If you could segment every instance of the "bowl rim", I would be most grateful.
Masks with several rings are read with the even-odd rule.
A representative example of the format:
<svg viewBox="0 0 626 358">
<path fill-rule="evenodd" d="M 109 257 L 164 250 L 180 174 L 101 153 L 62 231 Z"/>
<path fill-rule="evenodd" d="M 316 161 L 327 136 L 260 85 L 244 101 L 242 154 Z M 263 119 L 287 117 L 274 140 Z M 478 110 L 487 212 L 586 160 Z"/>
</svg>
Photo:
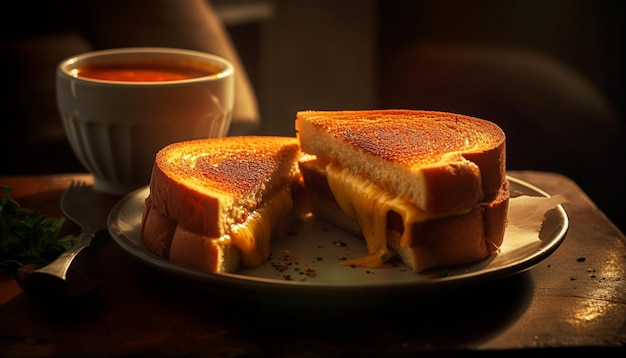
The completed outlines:
<svg viewBox="0 0 626 358">
<path fill-rule="evenodd" d="M 213 81 L 231 76 L 234 74 L 234 66 L 230 61 L 220 56 L 209 53 L 187 49 L 166 47 L 126 47 L 91 51 L 68 57 L 62 60 L 57 66 L 57 77 L 64 78 L 89 83 L 111 84 L 129 86 L 173 86 L 198 82 Z M 189 58 L 206 61 L 221 67 L 218 72 L 202 76 L 179 80 L 159 81 L 128 81 L 106 80 L 82 77 L 72 73 L 71 71 L 82 64 L 89 63 L 97 63 L 101 60 L 108 60 L 120 58 L 144 58 L 155 55 L 164 55 L 169 58 Z"/>
</svg>

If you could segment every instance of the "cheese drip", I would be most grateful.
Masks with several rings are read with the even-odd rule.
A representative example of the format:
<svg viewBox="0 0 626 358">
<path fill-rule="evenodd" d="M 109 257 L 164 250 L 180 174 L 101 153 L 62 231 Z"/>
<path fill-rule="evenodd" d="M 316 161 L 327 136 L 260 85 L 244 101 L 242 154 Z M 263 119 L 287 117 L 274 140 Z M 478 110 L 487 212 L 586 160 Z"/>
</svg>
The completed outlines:
<svg viewBox="0 0 626 358">
<path fill-rule="evenodd" d="M 263 206 L 247 217 L 245 222 L 231 226 L 229 236 L 234 244 L 242 253 L 242 258 L 243 266 L 248 267 L 255 267 L 263 263 L 269 257 L 270 249 L 270 238 L 276 225 L 279 224 L 291 209 L 293 204 L 290 190 L 284 190 L 265 202 Z"/>
<path fill-rule="evenodd" d="M 327 181 L 337 203 L 344 212 L 358 223 L 367 244 L 368 255 L 361 258 L 343 261 L 341 265 L 349 265 L 374 268 L 387 266 L 386 262 L 395 254 L 387 247 L 387 235 L 392 235 L 387 229 L 387 215 L 389 211 L 394 211 L 402 217 L 403 225 L 403 230 L 400 242 L 402 247 L 409 247 L 412 236 L 412 228 L 415 223 L 426 221 L 444 215 L 440 213 L 431 213 L 421 210 L 402 197 L 392 195 L 372 182 L 339 167 L 328 165 L 326 169 Z"/>
</svg>

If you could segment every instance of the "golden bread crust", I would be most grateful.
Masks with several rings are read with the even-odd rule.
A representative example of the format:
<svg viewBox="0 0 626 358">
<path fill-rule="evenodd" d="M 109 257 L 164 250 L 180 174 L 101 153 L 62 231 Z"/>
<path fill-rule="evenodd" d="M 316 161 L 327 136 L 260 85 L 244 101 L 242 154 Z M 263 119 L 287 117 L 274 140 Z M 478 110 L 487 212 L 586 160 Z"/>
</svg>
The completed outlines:
<svg viewBox="0 0 626 358">
<path fill-rule="evenodd" d="M 505 180 L 496 194 L 486 201 L 477 205 L 468 212 L 413 224 L 412 233 L 408 246 L 400 244 L 400 235 L 388 234 L 388 246 L 408 266 L 415 272 L 422 272 L 432 268 L 471 263 L 482 260 L 499 249 L 503 241 L 507 223 L 508 202 L 510 194 L 509 183 Z M 335 200 L 328 186 L 323 170 L 313 162 L 301 162 L 300 168 L 306 184 L 305 189 L 307 204 L 314 215 L 358 236 L 364 237 L 357 222 L 342 211 Z M 393 213 L 388 213 L 388 230 L 394 234 L 402 230 L 402 219 Z"/>
<path fill-rule="evenodd" d="M 504 142 L 504 134 L 500 128 L 491 122 L 468 116 L 442 112 L 410 110 L 371 110 L 367 111 L 300 111 L 297 116 L 310 122 L 335 136 L 340 140 L 348 142 L 367 153 L 406 167 L 419 167 L 434 163 L 439 163 L 452 153 L 474 153 L 497 147 Z"/>
<path fill-rule="evenodd" d="M 177 180 L 185 182 L 189 186 L 197 184 L 193 189 L 200 191 L 223 193 L 233 197 L 243 197 L 251 190 L 258 190 L 261 186 L 266 185 L 273 173 L 293 156 L 299 145 L 295 138 L 272 137 L 226 137 L 213 140 L 199 140 L 175 143 L 162 149 L 156 156 L 156 165 L 159 171 Z"/>
<path fill-rule="evenodd" d="M 142 238 L 149 251 L 177 262 L 210 271 L 234 271 L 241 265 L 258 265 L 269 250 L 269 230 L 275 229 L 272 223 L 283 221 L 304 181 L 306 195 L 315 215 L 360 236 L 360 225 L 339 207 L 333 193 L 338 191 L 338 198 L 351 200 L 360 208 L 374 203 L 379 210 L 363 212 L 368 217 L 384 211 L 383 232 L 386 224 L 388 246 L 414 271 L 421 272 L 435 267 L 476 262 L 497 251 L 503 240 L 507 222 L 509 187 L 505 174 L 505 136 L 501 129 L 491 122 L 467 116 L 440 112 L 401 110 L 377 110 L 373 111 L 299 111 L 296 120 L 297 138 L 275 137 L 232 137 L 175 143 L 162 149 L 156 157 L 142 221 Z M 379 205 L 362 194 L 363 182 L 367 184 L 366 191 L 385 205 Z M 314 155 L 316 160 L 300 160 L 302 152 Z M 333 190 L 329 185 L 326 174 L 333 179 Z M 385 237 L 376 237 L 377 242 L 385 242 Z"/>
<path fill-rule="evenodd" d="M 189 186 L 199 184 L 194 189 L 200 191 L 227 193 L 228 196 L 242 197 L 250 190 L 257 189 L 269 181 L 269 177 L 293 157 L 299 150 L 299 144 L 296 138 L 288 137 L 256 136 L 242 136 L 240 137 L 229 137 L 181 142 L 172 144 L 162 149 L 156 156 L 155 165 L 160 171 L 176 179 L 182 180 Z"/>
<path fill-rule="evenodd" d="M 176 143 L 164 148 L 157 154 L 150 183 L 150 194 L 153 207 L 162 214 L 176 221 L 188 230 L 212 237 L 221 237 L 229 225 L 243 222 L 249 212 L 253 211 L 267 197 L 289 185 L 296 177 L 294 162 L 299 155 L 299 144 L 295 138 L 287 137 L 259 137 L 231 137 L 191 141 Z"/>
<path fill-rule="evenodd" d="M 505 181 L 493 200 L 480 204 L 465 214 L 436 219 L 414 225 L 413 230 L 414 234 L 409 247 L 403 247 L 398 241 L 390 240 L 390 247 L 402 257 L 404 262 L 416 272 L 421 272 L 431 268 L 473 263 L 484 259 L 492 253 L 497 252 L 503 241 L 506 228 L 509 196 L 509 182 Z"/>
<path fill-rule="evenodd" d="M 296 182 L 300 182 L 300 174 L 297 168 L 297 161 L 300 156 L 299 144 L 296 138 L 286 137 L 247 136 L 206 139 L 175 143 L 164 148 L 157 154 L 150 183 L 150 193 L 147 199 L 142 220 L 142 238 L 147 249 L 154 254 L 210 271 L 231 271 L 237 268 L 242 260 L 242 255 L 231 239 L 220 240 L 236 226 L 245 222 L 268 201 L 278 195 L 283 195 Z"/>
<path fill-rule="evenodd" d="M 481 119 L 443 112 L 401 110 L 375 110 L 371 111 L 306 111 L 297 113 L 296 128 L 302 151 L 312 156 L 303 157 L 299 163 L 309 204 L 315 215 L 359 236 L 365 237 L 356 220 L 379 222 L 381 214 L 385 218 L 387 247 L 415 272 L 422 272 L 432 268 L 477 262 L 497 251 L 503 241 L 506 228 L 510 188 L 505 173 L 505 135 L 497 125 Z M 353 205 L 381 207 L 376 201 L 367 202 L 360 198 L 373 195 L 367 194 L 349 188 L 370 188 L 372 184 L 377 188 L 369 193 L 377 193 L 379 189 L 416 210 L 414 215 L 412 209 L 399 206 L 384 213 L 364 211 L 365 217 L 356 218 L 343 212 L 334 195 L 339 195 Z M 350 181 L 350 185 L 331 190 L 326 176 L 347 169 L 349 174 L 339 174 L 342 181 Z M 368 240 L 374 240 L 374 246 L 379 248 L 380 236 L 368 233 Z M 378 257 L 378 251 L 369 254 Z"/>
<path fill-rule="evenodd" d="M 149 251 L 159 256 L 168 258 L 170 254 L 171 241 L 177 226 L 177 222 L 166 216 L 162 215 L 157 211 L 152 212 L 151 198 L 149 196 L 146 200 L 142 217 L 142 222 L 141 233 L 144 244 Z"/>
<path fill-rule="evenodd" d="M 298 112 L 296 120 L 296 130 L 303 152 L 317 156 L 325 164 L 335 163 L 377 183 L 393 194 L 407 197 L 425 211 L 455 211 L 473 206 L 488 196 L 498 191 L 505 177 L 505 134 L 495 123 L 472 117 L 443 112 L 404 110 L 372 110 L 368 111 L 308 111 Z"/>
<path fill-rule="evenodd" d="M 231 272 L 239 268 L 241 261 L 241 255 L 240 251 L 236 249 L 234 245 L 227 243 L 215 238 L 206 237 L 193 232 L 188 231 L 178 226 L 171 242 L 171 249 L 170 260 L 173 262 L 212 272 Z"/>
</svg>

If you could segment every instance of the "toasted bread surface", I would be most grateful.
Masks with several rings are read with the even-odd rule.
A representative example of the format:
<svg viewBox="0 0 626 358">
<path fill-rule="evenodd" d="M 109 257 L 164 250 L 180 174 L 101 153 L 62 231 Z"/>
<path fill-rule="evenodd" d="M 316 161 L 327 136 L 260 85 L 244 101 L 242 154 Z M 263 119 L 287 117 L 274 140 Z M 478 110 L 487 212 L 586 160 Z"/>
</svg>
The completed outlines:
<svg viewBox="0 0 626 358">
<path fill-rule="evenodd" d="M 355 208 L 372 204 L 365 216 L 379 222 L 384 218 L 383 231 L 387 231 L 386 247 L 417 273 L 438 266 L 460 264 L 479 261 L 498 249 L 503 240 L 509 194 L 505 173 L 505 137 L 500 128 L 490 122 L 468 116 L 439 112 L 400 110 L 298 112 L 296 120 L 297 138 L 273 137 L 232 137 L 175 143 L 165 148 L 157 154 L 142 223 L 142 235 L 147 248 L 152 252 L 173 261 L 211 271 L 234 271 L 241 265 L 254 266 L 263 262 L 269 251 L 269 227 L 266 220 L 281 221 L 291 207 L 294 184 L 304 178 L 305 190 L 316 215 L 363 237 L 363 228 L 355 220 L 354 213 L 347 215 L 342 209 L 347 199 Z M 315 159 L 301 160 L 302 152 L 313 155 Z M 373 200 L 367 199 L 363 192 L 378 196 Z M 339 189 L 341 200 L 335 197 Z"/>
<path fill-rule="evenodd" d="M 288 186 L 298 174 L 295 162 L 299 154 L 299 146 L 296 138 L 256 136 L 258 137 L 228 137 L 175 143 L 164 148 L 157 154 L 150 184 L 151 205 L 161 213 L 176 221 L 188 230 L 213 237 L 222 237 L 230 225 L 245 221 L 247 213 L 254 211 L 263 200 Z"/>
<path fill-rule="evenodd" d="M 468 116 L 442 112 L 403 110 L 373 110 L 369 111 L 303 111 L 296 114 L 296 129 L 302 151 L 314 155 L 325 164 L 346 168 L 377 183 L 393 194 L 406 197 L 424 211 L 456 211 L 469 208 L 498 191 L 505 177 L 505 136 L 502 130 L 492 122 Z"/>
<path fill-rule="evenodd" d="M 211 271 L 234 271 L 240 264 L 253 265 L 263 261 L 269 250 L 269 237 L 275 221 L 291 208 L 291 189 L 301 180 L 297 164 L 300 153 L 298 139 L 286 137 L 248 136 L 198 140 L 176 143 L 163 148 L 156 156 L 150 186 L 150 193 L 146 201 L 142 223 L 142 235 L 144 243 L 151 252 L 174 261 Z"/>
<path fill-rule="evenodd" d="M 387 212 L 387 243 L 389 247 L 398 258 L 415 272 L 422 272 L 432 268 L 477 262 L 497 251 L 503 242 L 507 221 L 509 194 L 509 183 L 505 180 L 496 194 L 486 201 L 477 205 L 467 212 L 442 217 L 412 224 L 410 241 L 402 244 L 401 235 L 404 224 L 401 217 L 393 212 Z M 354 218 L 342 211 L 328 186 L 323 168 L 310 161 L 302 161 L 300 167 L 306 184 L 305 189 L 307 203 L 314 215 L 360 237 L 364 237 L 362 229 Z"/>
<path fill-rule="evenodd" d="M 491 201 L 476 206 L 468 213 L 446 217 L 415 224 L 412 239 L 408 246 L 403 245 L 398 239 L 399 235 L 392 235 L 392 239 L 388 241 L 390 248 L 400 256 L 403 262 L 417 272 L 421 272 L 432 268 L 472 263 L 485 259 L 491 254 L 498 251 L 503 241 L 507 222 L 508 203 L 510 194 L 508 181 L 506 180 Z"/>
<path fill-rule="evenodd" d="M 507 223 L 509 188 L 505 173 L 505 134 L 496 124 L 480 119 L 451 113 L 403 110 L 378 110 L 374 111 L 306 111 L 297 113 L 296 128 L 302 151 L 307 154 L 299 162 L 309 202 L 315 215 L 364 238 L 368 247 L 368 256 L 347 263 L 371 267 L 381 267 L 392 255 L 398 257 L 414 271 L 419 272 L 436 267 L 469 263 L 481 260 L 497 250 L 502 243 Z"/>
</svg>

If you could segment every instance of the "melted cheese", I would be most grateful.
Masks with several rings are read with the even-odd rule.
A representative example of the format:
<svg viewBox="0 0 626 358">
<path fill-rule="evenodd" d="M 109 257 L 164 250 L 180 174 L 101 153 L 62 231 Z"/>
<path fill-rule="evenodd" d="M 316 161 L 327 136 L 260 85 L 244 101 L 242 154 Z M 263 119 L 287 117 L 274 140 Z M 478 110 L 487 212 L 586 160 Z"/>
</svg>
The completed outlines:
<svg viewBox="0 0 626 358">
<path fill-rule="evenodd" d="M 387 215 L 389 211 L 394 211 L 402 217 L 403 223 L 403 231 L 400 241 L 401 247 L 408 247 L 413 234 L 412 230 L 413 224 L 426 221 L 438 217 L 444 216 L 444 213 L 431 213 L 421 210 L 400 196 L 393 195 L 389 193 L 370 181 L 366 180 L 361 176 L 352 174 L 347 170 L 329 164 L 326 168 L 326 173 L 329 186 L 340 208 L 349 216 L 357 222 L 360 227 L 367 244 L 368 255 L 364 257 L 345 261 L 341 264 L 368 267 L 384 267 L 386 262 L 393 256 L 387 245 L 387 235 L 393 234 L 387 231 Z"/>
<path fill-rule="evenodd" d="M 231 226 L 229 236 L 234 245 L 241 250 L 243 265 L 247 267 L 254 267 L 263 263 L 269 257 L 270 249 L 270 238 L 275 227 L 287 213 L 291 210 L 293 203 L 290 190 L 284 190 L 265 202 L 263 206 L 249 216 L 245 222 Z"/>
</svg>

